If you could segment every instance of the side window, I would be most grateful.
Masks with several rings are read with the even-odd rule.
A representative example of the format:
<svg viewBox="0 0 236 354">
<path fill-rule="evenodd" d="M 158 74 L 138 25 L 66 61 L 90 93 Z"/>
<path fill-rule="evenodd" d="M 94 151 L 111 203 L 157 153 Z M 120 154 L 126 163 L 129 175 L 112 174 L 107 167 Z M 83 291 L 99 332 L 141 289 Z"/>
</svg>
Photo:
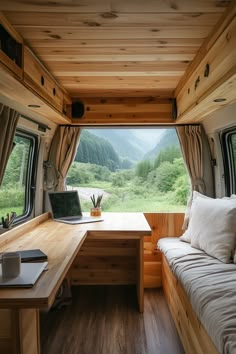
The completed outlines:
<svg viewBox="0 0 236 354">
<path fill-rule="evenodd" d="M 236 129 L 229 129 L 231 130 L 224 131 L 221 136 L 224 165 L 225 180 L 227 195 L 229 195 L 233 193 L 236 193 Z"/>
<path fill-rule="evenodd" d="M 37 138 L 36 136 L 27 134 L 17 130 L 14 140 L 13 148 L 10 157 L 8 161 L 0 191 L 0 216 L 5 218 L 8 213 L 15 212 L 17 216 L 16 221 L 19 221 L 25 218 L 31 213 L 33 205 L 34 189 L 34 184 L 36 172 L 35 170 L 36 162 Z"/>
<path fill-rule="evenodd" d="M 232 150 L 233 160 L 234 168 L 235 178 L 236 176 L 236 133 L 232 135 L 232 141 L 231 139 L 232 146 Z"/>
</svg>

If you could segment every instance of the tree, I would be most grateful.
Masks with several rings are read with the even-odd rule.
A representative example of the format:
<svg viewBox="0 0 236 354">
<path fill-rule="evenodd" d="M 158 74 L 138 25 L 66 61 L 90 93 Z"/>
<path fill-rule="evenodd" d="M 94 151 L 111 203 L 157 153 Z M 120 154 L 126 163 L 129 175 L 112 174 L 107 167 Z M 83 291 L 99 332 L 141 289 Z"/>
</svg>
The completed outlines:
<svg viewBox="0 0 236 354">
<path fill-rule="evenodd" d="M 181 155 L 180 147 L 175 145 L 174 145 L 160 151 L 154 162 L 154 168 L 158 168 L 162 162 L 167 161 L 171 163 L 173 163 L 174 159 L 179 158 L 183 155 Z"/>
<path fill-rule="evenodd" d="M 178 204 L 185 205 L 187 204 L 187 202 L 190 192 L 190 185 L 189 178 L 187 174 L 185 174 L 178 177 L 174 184 L 173 189 L 175 193 L 175 199 Z"/>
<path fill-rule="evenodd" d="M 152 166 L 151 162 L 148 160 L 144 160 L 140 162 L 136 165 L 136 176 L 141 178 L 146 179 L 148 175 L 152 170 L 153 167 Z"/>
<path fill-rule="evenodd" d="M 186 173 L 182 158 L 174 159 L 173 163 L 171 163 L 167 161 L 162 162 L 158 168 L 157 168 L 148 175 L 148 184 L 150 188 L 155 187 L 162 192 L 167 192 L 172 190 L 175 182 L 179 176 L 184 174 Z"/>
</svg>

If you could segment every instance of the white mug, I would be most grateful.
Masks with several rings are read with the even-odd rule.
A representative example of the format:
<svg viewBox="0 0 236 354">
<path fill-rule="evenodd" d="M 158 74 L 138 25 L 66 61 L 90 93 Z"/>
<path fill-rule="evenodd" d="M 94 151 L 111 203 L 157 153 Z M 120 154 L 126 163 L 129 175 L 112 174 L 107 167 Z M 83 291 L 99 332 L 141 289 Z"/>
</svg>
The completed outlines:
<svg viewBox="0 0 236 354">
<path fill-rule="evenodd" d="M 5 278 L 12 278 L 16 277 L 20 274 L 21 266 L 21 258 L 19 253 L 17 252 L 8 252 L 3 254 L 2 255 L 2 276 Z"/>
</svg>

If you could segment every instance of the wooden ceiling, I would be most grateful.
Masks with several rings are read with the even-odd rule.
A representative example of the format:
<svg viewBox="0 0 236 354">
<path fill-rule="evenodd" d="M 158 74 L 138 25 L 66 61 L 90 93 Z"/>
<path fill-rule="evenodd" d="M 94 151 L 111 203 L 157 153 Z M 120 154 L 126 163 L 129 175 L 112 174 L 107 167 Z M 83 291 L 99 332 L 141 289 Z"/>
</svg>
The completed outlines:
<svg viewBox="0 0 236 354">
<path fill-rule="evenodd" d="M 51 1 L 43 0 L 1 0 L 0 9 L 23 38 L 25 42 L 35 53 L 62 86 L 74 97 L 107 97 L 112 96 L 123 97 L 148 96 L 173 97 L 174 90 L 202 44 L 205 38 L 209 35 L 224 11 L 231 1 L 213 0 L 55 0 Z"/>
</svg>

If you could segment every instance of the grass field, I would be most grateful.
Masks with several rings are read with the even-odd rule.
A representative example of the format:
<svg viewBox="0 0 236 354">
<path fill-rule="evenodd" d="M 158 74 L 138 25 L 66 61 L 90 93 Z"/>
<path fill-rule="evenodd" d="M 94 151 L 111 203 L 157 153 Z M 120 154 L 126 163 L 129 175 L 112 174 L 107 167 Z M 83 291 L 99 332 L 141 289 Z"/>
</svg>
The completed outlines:
<svg viewBox="0 0 236 354">
<path fill-rule="evenodd" d="M 103 198 L 101 206 L 103 211 L 118 212 L 184 212 L 186 207 L 185 205 L 178 205 L 175 201 L 173 192 L 163 193 L 152 192 L 132 185 L 132 182 L 127 183 L 125 187 L 115 187 L 109 182 L 102 182 L 96 181 L 96 183 L 81 186 L 73 186 L 73 188 L 78 189 L 80 197 L 81 204 L 83 211 L 89 211 L 92 206 L 92 204 L 88 196 L 94 194 L 93 188 L 97 188 L 97 193 L 106 192 L 107 195 Z M 87 195 L 83 198 L 84 193 Z"/>
</svg>

